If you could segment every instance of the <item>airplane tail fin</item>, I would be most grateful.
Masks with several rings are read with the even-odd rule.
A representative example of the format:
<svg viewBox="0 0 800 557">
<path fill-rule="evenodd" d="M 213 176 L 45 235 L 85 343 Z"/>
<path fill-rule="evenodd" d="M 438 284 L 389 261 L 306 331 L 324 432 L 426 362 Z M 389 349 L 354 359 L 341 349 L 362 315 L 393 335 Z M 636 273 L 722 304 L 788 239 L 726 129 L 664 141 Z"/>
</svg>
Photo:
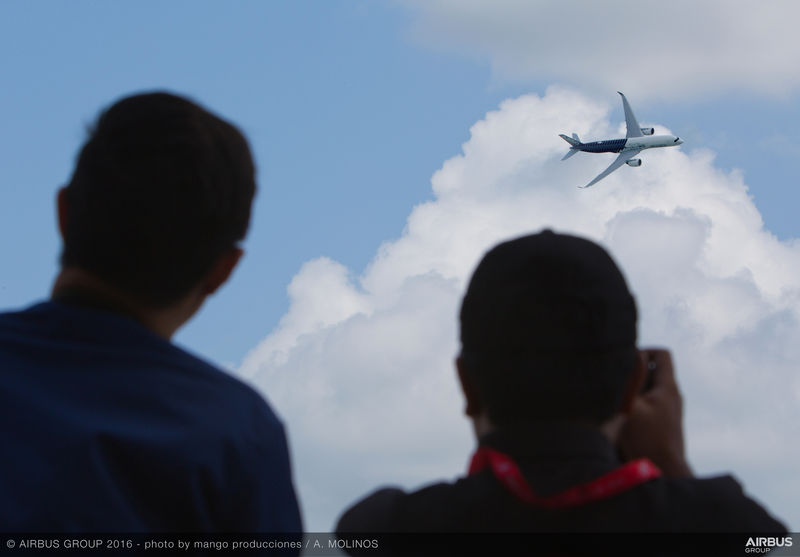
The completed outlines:
<svg viewBox="0 0 800 557">
<path fill-rule="evenodd" d="M 572 137 L 569 137 L 564 134 L 559 134 L 559 136 L 567 142 L 573 147 L 577 146 L 581 144 L 581 142 L 576 133 L 572 133 Z"/>
<path fill-rule="evenodd" d="M 581 141 L 576 133 L 573 133 L 571 138 L 562 133 L 558 135 L 571 145 L 570 149 L 564 156 L 561 160 L 565 160 L 577 153 L 579 151 L 577 147 L 581 145 Z"/>
</svg>

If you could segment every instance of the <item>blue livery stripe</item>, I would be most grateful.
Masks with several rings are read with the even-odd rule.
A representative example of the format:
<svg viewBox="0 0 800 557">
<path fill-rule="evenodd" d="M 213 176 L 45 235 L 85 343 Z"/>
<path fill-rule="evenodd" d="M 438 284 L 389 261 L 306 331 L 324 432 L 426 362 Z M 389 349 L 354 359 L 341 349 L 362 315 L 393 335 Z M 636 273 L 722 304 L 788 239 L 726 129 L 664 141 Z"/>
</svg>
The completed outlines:
<svg viewBox="0 0 800 557">
<path fill-rule="evenodd" d="M 595 153 L 604 153 L 606 152 L 617 153 L 623 150 L 628 139 L 615 139 L 613 140 L 609 140 L 594 142 L 583 143 L 577 147 L 580 151 Z"/>
</svg>

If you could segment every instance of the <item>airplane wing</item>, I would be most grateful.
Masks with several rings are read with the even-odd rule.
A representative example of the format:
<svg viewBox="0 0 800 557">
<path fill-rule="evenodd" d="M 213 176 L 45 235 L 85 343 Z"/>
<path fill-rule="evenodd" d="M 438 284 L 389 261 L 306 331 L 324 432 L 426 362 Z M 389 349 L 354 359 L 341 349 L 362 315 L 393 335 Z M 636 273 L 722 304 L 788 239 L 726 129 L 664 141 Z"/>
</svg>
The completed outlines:
<svg viewBox="0 0 800 557">
<path fill-rule="evenodd" d="M 622 98 L 623 105 L 626 121 L 626 125 L 627 129 L 626 138 L 637 137 L 643 136 L 641 129 L 635 117 L 628 101 L 624 94 L 618 91 Z"/>
<path fill-rule="evenodd" d="M 585 186 L 578 186 L 581 188 L 587 188 L 597 183 L 622 166 L 628 160 L 636 156 L 643 149 L 632 149 L 630 150 L 622 151 L 616 159 L 612 162 L 610 166 L 601 173 Z"/>
</svg>

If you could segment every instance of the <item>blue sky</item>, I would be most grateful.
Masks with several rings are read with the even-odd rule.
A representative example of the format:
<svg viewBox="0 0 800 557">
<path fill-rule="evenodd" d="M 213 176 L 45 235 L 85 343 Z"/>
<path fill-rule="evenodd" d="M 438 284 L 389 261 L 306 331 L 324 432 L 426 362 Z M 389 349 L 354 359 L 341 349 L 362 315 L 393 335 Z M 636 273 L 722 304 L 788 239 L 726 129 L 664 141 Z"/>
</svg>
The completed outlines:
<svg viewBox="0 0 800 557">
<path fill-rule="evenodd" d="M 242 2 L 227 4 L 208 2 L 80 2 L 6 2 L 0 8 L 1 57 L 5 86 L 0 90 L 1 140 L 0 167 L 6 195 L 2 208 L 2 236 L 6 273 L 0 280 L 0 306 L 13 307 L 44 295 L 56 270 L 58 243 L 52 217 L 54 191 L 68 179 L 75 153 L 98 110 L 120 96 L 135 91 L 164 88 L 190 95 L 240 125 L 251 139 L 259 168 L 261 188 L 254 216 L 247 257 L 234 282 L 178 339 L 221 361 L 238 362 L 245 351 L 273 327 L 286 308 L 284 288 L 305 259 L 326 254 L 360 269 L 382 241 L 400 233 L 410 207 L 430 196 L 429 177 L 467 139 L 469 125 L 508 94 L 488 88 L 486 68 L 417 48 L 405 41 L 407 13 L 395 5 L 370 2 Z M 228 324 L 222 332 L 217 324 L 222 319 Z"/>
<path fill-rule="evenodd" d="M 67 180 L 85 129 L 101 107 L 129 92 L 164 88 L 190 95 L 240 125 L 252 141 L 260 172 L 260 189 L 246 258 L 233 283 L 177 339 L 221 362 L 238 363 L 246 351 L 275 326 L 287 307 L 284 289 L 303 261 L 323 254 L 361 271 L 381 242 L 399 236 L 411 206 L 430 198 L 430 175 L 468 139 L 469 126 L 504 99 L 528 92 L 543 92 L 547 83 L 540 79 L 507 79 L 494 75 L 486 59 L 428 48 L 413 39 L 410 29 L 414 11 L 403 4 L 355 1 L 241 2 L 224 4 L 212 2 L 11 2 L 0 6 L 0 61 L 6 85 L 0 89 L 0 170 L 5 193 L 0 212 L 0 229 L 7 270 L 0 279 L 0 307 L 16 307 L 45 295 L 56 270 L 58 242 L 53 220 L 53 192 Z M 720 168 L 741 168 L 770 230 L 783 239 L 800 234 L 794 212 L 800 140 L 795 132 L 800 116 L 796 95 L 777 100 L 746 92 L 648 104 L 630 98 L 640 119 L 657 118 L 687 140 L 687 148 L 698 144 L 715 150 Z M 611 88 L 599 100 L 612 106 L 617 119 L 623 119 Z M 658 69 L 644 68 L 642 79 Z"/>
<path fill-rule="evenodd" d="M 642 169 L 624 168 L 583 197 L 599 208 L 636 190 L 657 174 L 675 172 L 689 182 L 702 171 L 720 172 L 726 181 L 719 194 L 763 218 L 765 238 L 773 234 L 776 253 L 790 252 L 800 231 L 796 217 L 800 113 L 795 59 L 800 48 L 794 31 L 744 24 L 753 14 L 742 2 L 725 11 L 728 20 L 716 19 L 711 8 L 692 12 L 704 35 L 678 23 L 692 4 L 677 1 L 666 7 L 649 2 L 637 15 L 621 8 L 610 22 L 632 32 L 606 36 L 593 14 L 536 2 L 380 2 L 355 0 L 279 2 L 107 2 L 78 0 L 70 2 L 3 2 L 0 6 L 0 162 L 0 250 L 4 261 L 0 284 L 0 308 L 19 307 L 46 296 L 57 267 L 59 244 L 54 221 L 54 192 L 68 179 L 74 157 L 97 111 L 122 95 L 152 88 L 187 94 L 240 126 L 252 142 L 261 182 L 245 258 L 231 283 L 176 337 L 179 342 L 217 362 L 246 370 L 286 418 L 298 447 L 324 430 L 292 428 L 295 407 L 280 399 L 281 385 L 267 364 L 246 357 L 266 339 L 296 348 L 323 323 L 327 335 L 359 315 L 375 316 L 394 299 L 417 300 L 403 286 L 373 305 L 380 281 L 372 271 L 404 249 L 408 283 L 440 293 L 450 311 L 466 274 L 488 240 L 441 241 L 462 229 L 440 212 L 447 188 L 432 190 L 431 179 L 487 153 L 463 180 L 507 163 L 481 141 L 481 136 L 506 154 L 523 144 L 526 132 L 543 134 L 532 146 L 531 161 L 546 151 L 556 162 L 566 147 L 556 134 L 588 131 L 560 127 L 523 99 L 544 97 L 563 110 L 563 122 L 614 133 L 624 119 L 616 90 L 626 92 L 641 123 L 664 125 L 687 142 L 680 148 L 693 162 L 645 155 Z M 595 175 L 608 161 L 581 155 L 558 166 L 515 159 L 514 195 L 548 175 L 560 195 Z M 737 230 L 687 189 L 669 193 L 673 206 L 646 196 L 631 201 L 630 210 L 650 210 L 695 228 L 682 214 L 683 208 Z M 311 524 L 323 530 L 332 522 L 334 509 L 356 495 L 362 484 L 315 507 L 315 471 L 299 470 Z M 313 284 L 304 268 L 332 277 L 330 294 L 355 304 L 320 316 L 297 314 L 309 292 L 326 296 L 325 283 Z M 552 192 L 530 211 L 541 216 L 514 228 L 496 227 L 485 239 L 548 225 L 582 231 L 561 204 L 552 213 L 536 213 Z M 496 199 L 484 191 L 470 218 L 477 223 L 494 216 L 508 183 L 499 179 Z M 754 258 L 719 276 L 773 275 Z M 767 21 L 796 21 L 797 10 L 792 3 L 774 2 Z M 590 46 L 614 40 L 640 45 L 628 52 L 612 48 L 596 62 Z M 434 214 L 419 245 L 442 246 L 439 252 L 409 249 L 417 225 Z M 625 251 L 626 245 L 606 226 L 583 231 Z M 442 459 L 401 480 L 413 484 L 429 474 L 446 474 Z M 546 130 L 496 123 L 513 114 L 526 114 Z M 454 253 L 464 254 L 452 275 L 424 258 L 445 260 Z M 728 453 L 703 453 L 702 462 L 712 472 Z M 719 433 L 697 416 L 697 440 Z M 733 52 L 736 43 L 771 47 L 769 56 L 753 48 Z M 657 317 L 644 327 L 646 338 L 656 338 Z M 738 169 L 748 192 L 739 192 L 733 170 Z M 723 251 L 704 268 L 737 255 Z M 286 289 L 294 279 L 299 293 L 291 301 Z M 753 464 L 748 478 L 761 478 L 765 471 Z M 464 460 L 460 445 L 447 463 Z M 444 277 L 441 285 L 423 282 L 434 275 Z M 772 308 L 771 284 L 761 285 Z M 782 262 L 770 252 L 763 266 Z M 703 153 L 713 153 L 713 162 L 699 162 Z M 455 348 L 448 344 L 444 354 L 449 361 Z M 717 331 L 722 325 L 712 323 L 702 330 Z M 388 334 L 374 345 L 393 342 Z M 728 50 L 714 52 L 717 42 Z"/>
</svg>

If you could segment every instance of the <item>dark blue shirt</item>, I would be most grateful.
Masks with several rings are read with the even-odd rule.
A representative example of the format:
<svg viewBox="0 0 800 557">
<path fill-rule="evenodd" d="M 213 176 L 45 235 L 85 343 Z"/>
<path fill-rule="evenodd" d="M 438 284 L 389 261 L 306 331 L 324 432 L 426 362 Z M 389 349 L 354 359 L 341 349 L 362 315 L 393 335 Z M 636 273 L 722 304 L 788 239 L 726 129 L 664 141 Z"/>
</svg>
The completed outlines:
<svg viewBox="0 0 800 557">
<path fill-rule="evenodd" d="M 262 397 L 244 383 L 180 349 L 129 318 L 111 312 L 48 301 L 20 312 L 0 314 L 0 531 L 177 532 L 301 532 L 301 520 L 292 481 L 284 427 Z"/>
</svg>

